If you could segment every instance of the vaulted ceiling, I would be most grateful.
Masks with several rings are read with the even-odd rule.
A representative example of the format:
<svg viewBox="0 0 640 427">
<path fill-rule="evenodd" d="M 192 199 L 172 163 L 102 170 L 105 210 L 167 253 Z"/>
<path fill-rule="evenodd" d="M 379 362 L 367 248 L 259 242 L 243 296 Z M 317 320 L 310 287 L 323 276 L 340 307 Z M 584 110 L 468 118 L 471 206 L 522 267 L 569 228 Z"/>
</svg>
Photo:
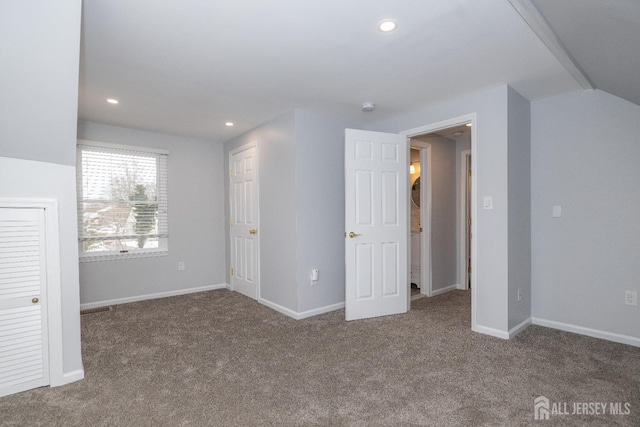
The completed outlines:
<svg viewBox="0 0 640 427">
<path fill-rule="evenodd" d="M 85 120 L 223 142 L 295 108 L 347 119 L 356 127 L 506 83 L 531 100 L 580 89 L 581 84 L 511 3 L 531 4 L 530 0 L 207 0 L 84 0 L 83 11 L 79 118 Z M 640 104 L 640 85 L 636 85 L 640 56 L 638 39 L 640 22 L 639 6 L 635 0 L 537 0 L 533 2 L 573 61 L 594 86 Z M 397 30 L 387 34 L 377 30 L 377 24 L 388 17 L 398 22 Z M 375 112 L 362 112 L 360 107 L 363 102 L 376 103 Z M 107 97 L 119 99 L 118 105 L 107 104 Z M 224 126 L 227 121 L 235 122 L 233 127 Z"/>
<path fill-rule="evenodd" d="M 560 41 L 595 87 L 640 105 L 640 0 L 532 0 Z"/>
</svg>

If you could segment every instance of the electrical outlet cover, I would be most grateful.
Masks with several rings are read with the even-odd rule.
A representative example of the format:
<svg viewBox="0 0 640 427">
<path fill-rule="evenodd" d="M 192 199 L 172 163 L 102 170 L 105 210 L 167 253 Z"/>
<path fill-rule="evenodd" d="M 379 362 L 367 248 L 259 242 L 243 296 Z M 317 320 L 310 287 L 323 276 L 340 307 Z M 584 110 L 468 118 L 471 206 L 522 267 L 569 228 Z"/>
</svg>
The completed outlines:
<svg viewBox="0 0 640 427">
<path fill-rule="evenodd" d="M 628 305 L 633 306 L 637 306 L 637 292 L 633 291 L 625 291 L 625 304 Z"/>
</svg>

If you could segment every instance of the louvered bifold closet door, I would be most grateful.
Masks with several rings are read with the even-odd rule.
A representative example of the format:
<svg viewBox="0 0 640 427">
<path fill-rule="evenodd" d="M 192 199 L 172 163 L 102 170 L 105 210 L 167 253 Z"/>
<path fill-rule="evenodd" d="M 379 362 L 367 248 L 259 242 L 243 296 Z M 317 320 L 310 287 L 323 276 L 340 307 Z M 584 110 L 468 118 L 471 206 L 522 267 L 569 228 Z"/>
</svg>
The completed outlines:
<svg viewBox="0 0 640 427">
<path fill-rule="evenodd" d="M 46 298 L 46 273 L 44 209 L 28 208 L 0 208 L 0 396 L 6 395 L 49 384 Z"/>
</svg>

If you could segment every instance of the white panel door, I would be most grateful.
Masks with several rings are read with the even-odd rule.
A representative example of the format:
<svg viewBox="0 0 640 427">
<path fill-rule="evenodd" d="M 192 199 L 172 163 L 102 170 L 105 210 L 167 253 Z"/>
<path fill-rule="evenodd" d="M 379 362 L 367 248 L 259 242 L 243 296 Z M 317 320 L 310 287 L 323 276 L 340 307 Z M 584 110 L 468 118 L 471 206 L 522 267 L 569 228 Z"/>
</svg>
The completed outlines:
<svg viewBox="0 0 640 427">
<path fill-rule="evenodd" d="M 346 320 L 351 320 L 408 312 L 409 303 L 408 285 L 408 154 L 406 137 L 394 134 L 347 129 L 345 141 L 345 163 L 346 283 Z"/>
<path fill-rule="evenodd" d="M 258 298 L 258 250 L 259 246 L 258 223 L 257 147 L 255 145 L 248 147 L 244 147 L 230 154 L 230 215 L 231 219 L 230 228 L 231 252 L 231 289 L 254 299 Z"/>
<path fill-rule="evenodd" d="M 44 209 L 26 208 L 0 208 L 0 396 L 6 395 L 49 384 L 46 288 L 46 271 Z"/>
</svg>

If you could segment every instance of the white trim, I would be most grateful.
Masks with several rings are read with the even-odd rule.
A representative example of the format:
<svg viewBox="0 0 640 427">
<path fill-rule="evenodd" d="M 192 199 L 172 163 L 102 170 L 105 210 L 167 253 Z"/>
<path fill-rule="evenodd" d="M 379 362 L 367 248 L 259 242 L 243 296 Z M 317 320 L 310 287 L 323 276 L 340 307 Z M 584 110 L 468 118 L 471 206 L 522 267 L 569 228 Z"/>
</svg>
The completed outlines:
<svg viewBox="0 0 640 427">
<path fill-rule="evenodd" d="M 419 149 L 420 157 L 421 200 L 420 213 L 420 221 L 422 228 L 420 235 L 420 294 L 428 297 L 432 296 L 431 240 L 432 190 L 432 182 L 431 175 L 432 165 L 431 161 L 432 157 L 432 145 L 427 142 L 412 139 L 408 137 L 409 143 L 409 151 L 413 148 Z M 411 211 L 409 208 L 409 242 L 411 238 Z M 409 271 L 411 271 L 411 244 L 409 244 Z M 409 197 L 412 201 L 412 189 L 410 184 L 409 189 Z M 411 294 L 411 289 L 409 286 L 409 297 Z"/>
<path fill-rule="evenodd" d="M 480 169 L 478 155 L 478 137 L 477 133 L 478 121 L 477 112 L 465 115 L 422 126 L 400 132 L 400 134 L 410 137 L 445 129 L 467 123 L 471 123 L 471 143 L 472 163 L 471 168 L 474 173 L 472 174 L 471 215 L 472 224 L 471 231 L 472 235 L 471 250 L 471 265 L 472 269 L 471 280 L 471 291 L 472 295 L 471 312 L 471 329 L 477 332 L 477 324 L 479 297 L 481 290 L 481 284 L 478 280 L 478 243 L 481 236 L 478 233 L 478 220 L 477 197 L 478 185 L 477 181 Z"/>
<path fill-rule="evenodd" d="M 83 369 L 78 369 L 80 370 L 77 370 L 65 373 L 64 374 L 62 378 L 62 382 L 58 383 L 54 385 L 52 383 L 51 387 L 55 387 L 64 385 L 84 379 L 85 375 L 85 373 Z"/>
<path fill-rule="evenodd" d="M 302 312 L 298 312 L 296 318 L 299 320 L 326 313 L 337 310 L 345 308 L 345 301 L 340 303 L 334 304 Z"/>
<path fill-rule="evenodd" d="M 475 332 L 476 332 L 487 335 L 502 339 L 508 340 L 509 338 L 509 332 L 507 332 L 493 328 L 482 326 L 477 324 L 473 330 Z"/>
<path fill-rule="evenodd" d="M 421 199 L 424 194 L 425 205 L 420 214 L 423 233 L 421 233 L 421 284 L 426 282 L 427 286 L 420 292 L 428 296 L 434 296 L 433 291 L 432 276 L 432 247 L 431 243 L 432 237 L 432 184 L 432 145 L 429 143 L 425 143 L 425 147 L 420 150 L 421 168 L 421 177 L 423 176 L 422 169 L 423 162 L 426 158 L 426 177 L 427 185 L 422 189 L 424 180 L 421 178 Z"/>
<path fill-rule="evenodd" d="M 163 292 L 152 294 L 148 294 L 114 299 L 88 303 L 80 304 L 80 310 L 90 309 L 113 305 L 125 304 L 139 301 L 155 299 L 175 296 L 221 289 L 228 289 L 230 285 L 224 284 L 211 285 Z"/>
<path fill-rule="evenodd" d="M 514 337 L 523 331 L 527 328 L 532 324 L 532 318 L 530 317 L 519 324 L 512 328 L 508 331 L 508 338 L 510 339 Z"/>
<path fill-rule="evenodd" d="M 532 323 L 536 325 L 569 332 L 620 343 L 638 347 L 640 347 L 640 338 L 636 337 L 609 332 L 580 326 L 551 320 L 534 317 L 532 317 Z"/>
<path fill-rule="evenodd" d="M 79 263 L 91 262 L 112 261 L 133 259 L 136 258 L 148 258 L 168 256 L 168 250 L 159 250 L 153 251 L 143 250 L 125 253 L 113 252 L 108 252 L 107 254 L 98 252 L 94 253 L 82 253 L 79 248 L 80 253 L 79 258 Z"/>
<path fill-rule="evenodd" d="M 508 0 L 513 7 L 533 31 L 565 69 L 584 90 L 594 90 L 595 87 L 588 77 L 575 60 L 571 56 L 554 32 L 544 17 L 530 0 Z"/>
<path fill-rule="evenodd" d="M 468 282 L 467 255 L 466 251 L 467 247 L 467 220 L 466 216 L 467 208 L 466 191 L 468 178 L 467 160 L 467 156 L 471 156 L 471 149 L 467 150 L 461 150 L 459 161 L 459 176 L 460 182 L 458 188 L 460 193 L 459 204 L 459 212 L 458 237 L 457 241 L 458 247 L 458 279 L 459 285 L 458 289 L 468 289 Z"/>
<path fill-rule="evenodd" d="M 270 301 L 263 298 L 259 298 L 258 302 L 278 312 L 294 319 L 295 320 L 300 320 L 314 316 L 345 308 L 345 302 L 342 302 L 302 312 L 297 312 Z"/>
<path fill-rule="evenodd" d="M 44 209 L 46 249 L 47 301 L 47 311 L 49 358 L 49 386 L 62 385 L 64 380 L 63 351 L 62 302 L 60 252 L 58 213 L 58 203 L 56 199 L 23 198 L 0 198 L 0 208 L 29 208 Z"/>
<path fill-rule="evenodd" d="M 454 290 L 458 290 L 460 285 L 456 284 L 453 284 L 446 287 L 440 289 L 432 290 L 431 293 L 431 297 L 443 294 Z"/>
<path fill-rule="evenodd" d="M 153 153 L 158 154 L 169 155 L 169 150 L 156 148 L 126 145 L 107 142 L 94 141 L 90 140 L 78 139 L 77 142 L 78 145 L 90 146 L 103 148 L 123 150 L 139 152 L 146 153 Z"/>
<path fill-rule="evenodd" d="M 429 124 L 406 130 L 399 132 L 399 134 L 409 137 L 413 137 L 429 133 L 435 132 L 471 122 L 472 124 L 472 131 L 475 126 L 477 118 L 477 113 L 472 113 L 461 116 Z"/>
<path fill-rule="evenodd" d="M 297 320 L 298 313 L 292 310 L 275 303 L 272 302 L 263 298 L 259 297 L 258 302 L 272 309 L 290 317 Z"/>
</svg>

